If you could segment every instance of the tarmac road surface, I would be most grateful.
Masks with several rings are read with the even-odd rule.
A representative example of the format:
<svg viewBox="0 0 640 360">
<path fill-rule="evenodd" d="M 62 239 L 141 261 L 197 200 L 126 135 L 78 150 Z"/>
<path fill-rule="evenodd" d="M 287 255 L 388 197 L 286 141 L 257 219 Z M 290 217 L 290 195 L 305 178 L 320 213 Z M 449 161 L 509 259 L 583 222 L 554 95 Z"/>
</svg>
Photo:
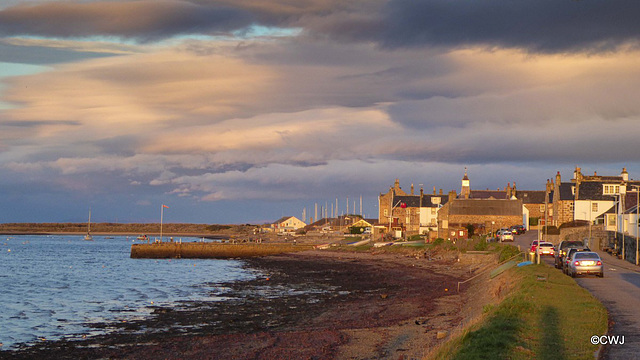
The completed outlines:
<svg viewBox="0 0 640 360">
<path fill-rule="evenodd" d="M 617 336 L 617 341 L 621 341 L 624 335 L 624 344 L 610 344 L 604 347 L 602 355 L 604 359 L 640 359 L 640 268 L 631 263 L 619 259 L 596 249 L 591 249 L 598 253 L 602 259 L 605 267 L 604 272 L 604 278 L 599 278 L 595 276 L 579 277 L 575 279 L 578 284 L 592 293 L 596 298 L 602 302 L 609 312 L 610 320 L 614 322 L 608 336 Z M 528 249 L 531 241 L 537 239 L 537 231 L 530 231 L 522 235 L 516 236 L 514 245 L 520 245 L 523 250 Z M 544 257 L 544 261 L 551 266 L 554 266 L 552 257 Z M 586 342 L 592 339 L 585 339 Z"/>
</svg>

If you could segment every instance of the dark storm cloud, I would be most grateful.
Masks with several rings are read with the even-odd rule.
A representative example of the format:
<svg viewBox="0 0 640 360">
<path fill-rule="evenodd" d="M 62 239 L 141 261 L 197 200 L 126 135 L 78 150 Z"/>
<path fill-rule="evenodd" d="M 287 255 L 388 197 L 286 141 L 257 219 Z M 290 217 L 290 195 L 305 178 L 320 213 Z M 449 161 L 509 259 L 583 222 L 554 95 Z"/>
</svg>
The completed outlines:
<svg viewBox="0 0 640 360">
<path fill-rule="evenodd" d="M 623 44 L 636 44 L 640 30 L 636 14 L 640 13 L 640 2 L 633 0 L 604 1 L 600 0 L 498 0 L 472 1 L 428 0 L 356 1 L 345 3 L 329 0 L 309 0 L 292 3 L 280 0 L 262 1 L 245 0 L 231 1 L 226 0 L 206 1 L 167 0 L 160 1 L 109 1 L 76 3 L 66 2 L 52 2 L 35 5 L 19 5 L 0 10 L 0 33 L 6 36 L 25 35 L 72 37 L 97 36 L 115 36 L 146 41 L 158 40 L 184 34 L 218 34 L 245 29 L 252 25 L 304 28 L 308 36 L 325 36 L 344 41 L 371 41 L 388 48 L 409 47 L 452 47 L 475 46 L 518 48 L 544 52 L 583 51 L 595 52 L 614 49 Z"/>
<path fill-rule="evenodd" d="M 461 46 L 476 45 L 521 48 L 544 52 L 579 51 L 587 49 L 594 51 L 611 49 L 628 42 L 636 43 L 640 32 L 640 24 L 637 20 L 637 16 L 640 12 L 640 2 L 633 0 L 606 1 L 596 0 L 573 1 L 567 0 L 495 0 L 473 1 L 431 0 L 426 1 L 404 0 L 392 0 L 388 4 L 383 20 L 384 31 L 379 41 L 387 47 L 422 46 Z"/>
<path fill-rule="evenodd" d="M 28 6 L 16 6 L 0 11 L 0 33 L 6 35 L 24 35 L 74 37 L 95 36 L 115 36 L 145 40 L 156 40 L 180 34 L 195 34 L 225 32 L 235 30 L 250 25 L 253 21 L 252 15 L 245 11 L 225 6 L 209 5 L 199 5 L 183 1 L 130 1 L 128 2 L 109 2 L 79 3 L 59 2 Z"/>
</svg>

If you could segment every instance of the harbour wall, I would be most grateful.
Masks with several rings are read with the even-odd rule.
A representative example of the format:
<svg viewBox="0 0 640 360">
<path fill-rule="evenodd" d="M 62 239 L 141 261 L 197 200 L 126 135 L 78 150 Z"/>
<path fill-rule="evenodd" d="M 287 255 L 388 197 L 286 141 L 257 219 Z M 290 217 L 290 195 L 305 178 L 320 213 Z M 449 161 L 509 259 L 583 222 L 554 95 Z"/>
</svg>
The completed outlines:
<svg viewBox="0 0 640 360">
<path fill-rule="evenodd" d="M 190 243 L 173 243 L 161 242 L 163 243 L 133 244 L 131 247 L 131 258 L 150 258 L 154 259 L 165 258 L 210 258 L 214 259 L 241 258 L 255 257 L 310 250 L 315 246 L 307 245 L 301 245 L 274 243 L 264 244 L 237 244 L 196 242 Z"/>
</svg>

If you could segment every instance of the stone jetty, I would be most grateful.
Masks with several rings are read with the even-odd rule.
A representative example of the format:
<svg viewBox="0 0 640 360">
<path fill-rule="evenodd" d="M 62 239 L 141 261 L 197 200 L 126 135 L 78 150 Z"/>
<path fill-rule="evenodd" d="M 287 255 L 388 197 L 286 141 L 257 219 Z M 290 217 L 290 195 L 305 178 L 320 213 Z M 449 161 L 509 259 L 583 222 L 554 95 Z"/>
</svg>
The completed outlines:
<svg viewBox="0 0 640 360">
<path fill-rule="evenodd" d="M 130 258 L 216 258 L 220 259 L 231 258 L 241 258 L 256 257 L 309 250 L 315 247 L 311 245 L 300 245 L 285 243 L 269 243 L 237 244 L 221 243 L 199 242 L 180 243 L 172 242 L 162 242 L 158 243 L 138 244 L 132 244 Z"/>
</svg>

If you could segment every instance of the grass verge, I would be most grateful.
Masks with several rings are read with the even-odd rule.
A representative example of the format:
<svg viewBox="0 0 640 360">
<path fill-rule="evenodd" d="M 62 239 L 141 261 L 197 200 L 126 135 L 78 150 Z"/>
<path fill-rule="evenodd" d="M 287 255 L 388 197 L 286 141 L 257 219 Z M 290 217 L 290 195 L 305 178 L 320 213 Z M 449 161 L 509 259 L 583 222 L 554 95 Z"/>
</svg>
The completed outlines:
<svg viewBox="0 0 640 360">
<path fill-rule="evenodd" d="M 484 319 L 460 336 L 452 339 L 443 345 L 433 358 L 440 359 L 593 359 L 597 346 L 591 344 L 590 339 L 591 335 L 603 335 L 607 330 L 607 312 L 603 305 L 586 290 L 578 286 L 574 280 L 547 265 L 533 265 L 510 270 L 518 282 L 511 295 L 495 307 L 487 307 Z"/>
</svg>

